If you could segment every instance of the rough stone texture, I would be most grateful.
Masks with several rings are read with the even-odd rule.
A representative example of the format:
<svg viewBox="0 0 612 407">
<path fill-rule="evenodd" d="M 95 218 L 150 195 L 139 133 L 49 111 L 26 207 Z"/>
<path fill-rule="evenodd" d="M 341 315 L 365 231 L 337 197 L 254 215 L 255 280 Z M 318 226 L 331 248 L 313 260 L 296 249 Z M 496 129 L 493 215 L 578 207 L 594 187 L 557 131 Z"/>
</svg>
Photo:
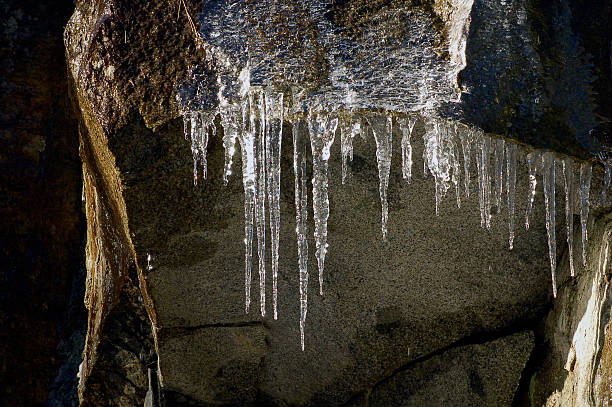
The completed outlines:
<svg viewBox="0 0 612 407">
<path fill-rule="evenodd" d="M 73 284 L 82 262 L 83 216 L 81 210 L 81 168 L 78 155 L 77 121 L 67 95 L 68 85 L 61 33 L 73 9 L 72 1 L 22 1 L 2 0 L 0 4 L 0 268 L 0 406 L 40 405 L 45 402 L 51 384 L 65 358 L 56 348 L 69 336 L 75 324 L 75 314 L 67 312 L 71 299 L 79 290 Z M 77 302 L 82 310 L 82 296 Z"/>
<path fill-rule="evenodd" d="M 610 317 L 609 266 L 610 257 L 609 247 L 611 230 L 609 216 L 596 215 L 591 223 L 589 246 L 588 267 L 575 278 L 561 287 L 553 309 L 546 320 L 545 331 L 545 346 L 529 383 L 529 397 L 532 405 L 561 406 L 608 406 L 610 401 L 610 335 L 609 327 Z M 566 260 L 561 265 L 567 269 Z"/>
<path fill-rule="evenodd" d="M 432 178 L 422 178 L 422 122 L 414 132 L 415 177 L 410 186 L 401 181 L 399 135 L 394 136 L 394 152 L 389 194 L 389 243 L 380 240 L 380 207 L 375 155 L 371 134 L 366 142 L 356 139 L 352 183 L 341 186 L 339 142 L 333 146 L 330 167 L 329 253 L 326 261 L 325 296 L 318 296 L 314 267 L 314 241 L 310 240 L 310 291 L 305 353 L 299 348 L 297 271 L 290 127 L 286 122 L 282 158 L 279 321 L 244 312 L 243 189 L 237 177 L 225 188 L 221 179 L 223 152 L 219 135 L 209 141 L 209 180 L 193 188 L 191 155 L 177 107 L 173 103 L 175 87 L 186 80 L 190 65 L 206 66 L 204 51 L 197 46 L 185 10 L 195 17 L 200 9 L 191 1 L 178 14 L 174 3 L 99 0 L 79 3 L 65 35 L 71 79 L 82 120 L 81 147 L 88 215 L 87 290 L 89 325 L 79 391 L 84 404 L 116 399 L 118 403 L 145 402 L 147 363 L 137 363 L 135 342 L 108 350 L 123 309 L 139 309 L 131 336 L 146 349 L 149 344 L 144 323 L 144 309 L 152 325 L 160 379 L 169 400 L 187 405 L 259 404 L 282 405 L 338 405 L 357 399 L 378 383 L 398 381 L 415 366 L 451 366 L 459 360 L 480 361 L 485 349 L 513 349 L 496 341 L 436 354 L 442 349 L 452 349 L 465 338 L 491 338 L 532 329 L 545 314 L 551 295 L 541 188 L 536 199 L 535 221 L 527 233 L 522 226 L 527 184 L 524 152 L 521 148 L 517 193 L 517 234 L 514 251 L 507 251 L 506 205 L 494 217 L 491 231 L 480 229 L 474 163 L 471 198 L 457 210 L 451 190 L 435 218 Z M 112 386 L 99 390 L 105 366 L 118 369 L 107 356 L 119 355 L 131 365 Z M 529 348 L 523 339 L 521 362 L 504 371 L 514 387 Z M 508 110 L 494 108 L 492 130 L 505 135 L 503 115 Z M 580 157 L 585 147 L 569 132 L 568 152 Z M 499 90 L 476 100 L 483 108 L 498 103 Z M 378 387 L 376 402 L 387 406 L 395 396 Z M 563 218 L 559 214 L 557 225 L 559 254 L 563 253 Z M 457 399 L 474 397 L 469 386 L 464 386 Z M 562 286 L 569 276 L 564 265 L 557 278 Z M 487 17 L 478 7 L 471 11 L 474 19 Z M 471 26 L 471 38 L 478 38 L 477 26 Z M 142 301 L 133 297 L 138 283 Z M 511 63 L 503 58 L 500 70 Z M 556 207 L 563 208 L 560 193 Z M 504 400 L 511 399 L 509 386 Z"/>
<path fill-rule="evenodd" d="M 423 361 L 418 361 L 370 389 L 362 399 L 356 401 L 355 406 L 504 406 L 511 406 L 520 376 L 534 345 L 533 332 L 526 331 L 480 344 L 472 344 L 459 346 L 444 350 L 428 357 Z"/>
</svg>

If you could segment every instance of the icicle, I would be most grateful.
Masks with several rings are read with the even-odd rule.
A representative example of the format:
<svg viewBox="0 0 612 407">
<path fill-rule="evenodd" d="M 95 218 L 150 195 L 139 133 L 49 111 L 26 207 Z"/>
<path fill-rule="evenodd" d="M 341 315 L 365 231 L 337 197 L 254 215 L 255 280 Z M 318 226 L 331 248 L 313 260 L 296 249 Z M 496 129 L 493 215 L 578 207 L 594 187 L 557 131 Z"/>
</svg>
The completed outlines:
<svg viewBox="0 0 612 407">
<path fill-rule="evenodd" d="M 370 117 L 370 124 L 374 134 L 376 145 L 376 153 L 379 176 L 379 192 L 382 210 L 381 223 L 382 235 L 383 241 L 386 241 L 388 213 L 388 206 L 387 193 L 389 178 L 392 153 L 392 119 L 390 116 L 386 118 L 381 116 Z"/>
<path fill-rule="evenodd" d="M 504 153 L 505 141 L 502 139 L 496 139 L 494 143 L 494 160 L 495 182 L 495 205 L 499 208 L 502 202 L 503 184 L 503 173 Z"/>
<path fill-rule="evenodd" d="M 215 115 L 214 112 L 190 112 L 189 116 L 190 122 L 191 146 L 194 163 L 194 185 L 197 185 L 198 177 L 198 165 L 202 166 L 203 179 L 206 179 L 207 173 L 207 165 L 206 152 L 208 140 L 208 132 Z"/>
<path fill-rule="evenodd" d="M 300 331 L 301 347 L 303 351 L 305 340 L 304 335 L 307 312 L 308 267 L 308 255 L 307 222 L 308 213 L 307 206 L 307 183 L 306 164 L 308 136 L 308 130 L 303 119 L 298 119 L 293 126 L 294 167 L 295 181 L 296 232 L 297 236 L 298 255 L 299 277 L 300 305 Z"/>
<path fill-rule="evenodd" d="M 461 143 L 464 161 L 464 172 L 465 194 L 466 198 L 469 198 L 470 172 L 471 158 L 471 146 L 472 140 L 474 135 L 472 130 L 457 131 Z"/>
<path fill-rule="evenodd" d="M 455 146 L 452 140 L 446 132 L 446 125 L 443 121 L 430 117 L 426 122 L 426 130 L 424 136 L 424 157 L 426 165 L 430 172 L 434 177 L 436 187 L 435 191 L 436 209 L 436 215 L 438 215 L 441 202 L 449 187 L 451 180 L 451 170 L 456 168 L 455 163 Z"/>
<path fill-rule="evenodd" d="M 410 140 L 413 129 L 416 122 L 416 119 L 412 117 L 408 117 L 406 118 L 398 118 L 397 121 L 399 125 L 402 132 L 401 148 L 402 150 L 402 175 L 404 180 L 408 183 L 410 183 L 413 160 L 412 157 L 412 148 Z"/>
<path fill-rule="evenodd" d="M 516 183 L 517 161 L 517 145 L 513 143 L 506 143 L 506 188 L 507 196 L 508 214 L 509 236 L 509 249 L 512 250 L 513 248 L 515 233 L 515 199 Z"/>
<path fill-rule="evenodd" d="M 582 234 L 583 264 L 586 268 L 587 260 L 587 251 L 586 249 L 588 241 L 588 232 L 587 227 L 589 211 L 589 200 L 590 188 L 592 173 L 592 165 L 587 162 L 582 162 L 580 169 L 580 187 L 579 191 L 580 203 L 580 215 Z"/>
<path fill-rule="evenodd" d="M 607 191 L 609 190 L 612 179 L 612 160 L 608 159 L 604 164 L 605 171 L 604 176 L 604 178 L 602 190 L 602 195 L 601 200 L 604 205 L 607 198 Z"/>
<path fill-rule="evenodd" d="M 570 273 L 572 277 L 575 276 L 574 262 L 573 257 L 573 226 L 574 204 L 574 161 L 570 158 L 566 158 L 562 160 L 564 180 L 565 196 L 565 210 L 566 230 L 568 249 L 570 269 Z"/>
<path fill-rule="evenodd" d="M 242 161 L 242 172 L 245 203 L 245 274 L 245 312 L 248 313 L 250 308 L 250 294 L 252 275 L 253 230 L 254 226 L 254 214 L 256 198 L 256 172 L 255 129 L 250 126 L 250 121 L 249 100 L 245 98 L 242 102 L 242 115 L 243 119 L 242 130 L 239 140 L 241 149 Z"/>
<path fill-rule="evenodd" d="M 456 196 L 457 207 L 460 208 L 461 207 L 460 180 L 459 182 L 460 174 L 460 167 L 458 145 L 455 141 L 457 132 L 456 124 L 453 124 L 453 128 L 450 128 L 450 124 L 447 128 L 447 137 L 451 143 L 452 155 L 451 166 L 452 164 L 452 175 L 451 180 L 453 183 L 455 188 Z"/>
<path fill-rule="evenodd" d="M 265 316 L 265 256 L 265 242 L 266 212 L 265 207 L 266 185 L 265 124 L 265 110 L 264 97 L 262 92 L 257 92 L 249 95 L 251 109 L 250 116 L 250 125 L 254 133 L 254 139 L 257 174 L 256 195 L 255 212 L 258 247 L 259 273 L 260 283 L 260 305 L 261 315 Z"/>
<path fill-rule="evenodd" d="M 326 115 L 321 114 L 308 117 L 308 123 L 313 160 L 313 206 L 315 225 L 316 258 L 317 258 L 319 273 L 319 282 L 320 294 L 322 294 L 324 263 L 327 250 L 327 220 L 329 216 L 328 183 L 328 177 L 327 173 L 330 154 L 330 149 L 335 137 L 335 132 L 338 122 L 337 118 L 332 119 Z"/>
<path fill-rule="evenodd" d="M 190 126 L 191 116 L 191 112 L 187 111 L 183 113 L 184 136 L 185 140 L 188 140 L 190 135 Z"/>
<path fill-rule="evenodd" d="M 553 297 L 556 297 L 557 293 L 556 280 L 555 276 L 556 272 L 556 238 L 555 234 L 556 228 L 555 217 L 556 213 L 555 208 L 555 159 L 552 152 L 545 152 L 542 156 L 542 174 L 546 214 L 546 226 L 548 239 L 549 255 L 551 271 Z"/>
<path fill-rule="evenodd" d="M 266 119 L 266 157 L 268 196 L 269 207 L 271 242 L 271 249 L 273 288 L 273 309 L 274 319 L 277 319 L 277 292 L 279 245 L 280 217 L 280 187 L 281 165 L 280 161 L 281 155 L 283 111 L 283 93 L 266 92 L 265 97 Z"/>
<path fill-rule="evenodd" d="M 223 177 L 224 184 L 227 185 L 230 176 L 232 172 L 231 168 L 235 151 L 235 146 L 240 130 L 240 123 L 242 116 L 241 105 L 234 103 L 229 103 L 225 100 L 220 106 L 219 111 L 221 119 L 221 124 L 224 131 L 223 140 L 223 144 L 225 152 L 225 159 Z"/>
<path fill-rule="evenodd" d="M 344 183 L 351 178 L 351 171 L 348 164 L 348 160 L 352 162 L 353 156 L 353 147 L 352 142 L 355 135 L 359 133 L 360 126 L 360 122 L 356 121 L 352 123 L 349 120 L 342 124 L 341 131 L 341 144 L 342 166 L 342 184 L 346 184 Z"/>
<path fill-rule="evenodd" d="M 529 193 L 526 214 L 525 226 L 528 231 L 530 225 L 529 222 L 533 209 L 533 205 L 536 192 L 537 180 L 537 173 L 540 161 L 540 153 L 533 151 L 527 154 L 527 158 L 529 177 Z"/>
<path fill-rule="evenodd" d="M 479 149 L 477 159 L 477 164 L 479 176 L 479 199 L 481 218 L 481 226 L 490 229 L 491 207 L 491 186 L 490 165 L 491 139 L 487 136 L 481 133 L 479 136 Z"/>
</svg>

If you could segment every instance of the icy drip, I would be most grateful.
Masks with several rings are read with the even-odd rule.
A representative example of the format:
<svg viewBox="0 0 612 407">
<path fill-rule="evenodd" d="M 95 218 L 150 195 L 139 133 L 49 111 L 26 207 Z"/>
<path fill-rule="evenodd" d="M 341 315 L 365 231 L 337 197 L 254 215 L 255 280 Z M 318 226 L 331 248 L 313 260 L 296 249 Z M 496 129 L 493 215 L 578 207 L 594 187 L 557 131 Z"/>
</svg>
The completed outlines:
<svg viewBox="0 0 612 407">
<path fill-rule="evenodd" d="M 499 208 L 502 202 L 503 184 L 503 171 L 504 155 L 505 141 L 502 139 L 496 139 L 494 142 L 494 160 L 495 182 L 495 205 Z"/>
<path fill-rule="evenodd" d="M 273 309 L 274 319 L 277 319 L 277 292 L 279 245 L 280 217 L 280 185 L 281 167 L 280 163 L 281 153 L 283 112 L 283 93 L 265 92 L 265 98 L 266 120 L 266 155 L 267 179 L 271 242 L 271 250 L 273 289 Z"/>
<path fill-rule="evenodd" d="M 533 205 L 536 192 L 537 180 L 537 174 L 538 168 L 540 161 L 540 153 L 533 151 L 527 154 L 527 159 L 529 178 L 529 193 L 526 212 L 525 226 L 528 231 L 530 225 L 529 221 L 533 210 Z"/>
<path fill-rule="evenodd" d="M 513 143 L 506 143 L 506 189 L 507 195 L 508 215 L 509 237 L 509 249 L 512 250 L 513 248 L 515 233 L 515 198 L 516 184 L 517 162 L 517 145 Z"/>
<path fill-rule="evenodd" d="M 564 180 L 565 198 L 565 210 L 566 230 L 568 249 L 570 269 L 570 273 L 572 277 L 575 276 L 574 262 L 573 257 L 573 225 L 574 203 L 574 161 L 569 158 L 563 158 L 562 163 Z"/>
<path fill-rule="evenodd" d="M 307 221 L 308 216 L 307 203 L 307 195 L 306 152 L 308 140 L 308 130 L 304 121 L 300 119 L 293 124 L 293 136 L 295 188 L 296 227 L 298 254 L 299 278 L 300 306 L 300 329 L 301 347 L 304 351 L 304 335 L 307 312 L 308 266 L 307 268 L 308 258 Z"/>
<path fill-rule="evenodd" d="M 227 185 L 232 170 L 231 170 L 233 158 L 235 151 L 235 144 L 240 132 L 240 120 L 242 117 L 241 111 L 242 109 L 240 104 L 230 103 L 224 100 L 220 105 L 219 110 L 222 126 L 224 131 L 223 140 L 223 144 L 225 152 L 225 159 L 223 175 L 224 184 Z"/>
<path fill-rule="evenodd" d="M 590 188 L 592 173 L 592 165 L 587 162 L 582 162 L 580 169 L 580 185 L 579 189 L 580 209 L 580 216 L 582 235 L 582 244 L 583 264 L 586 268 L 587 260 L 587 251 L 586 249 L 588 241 L 588 232 L 587 227 L 589 211 L 589 200 Z"/>
<path fill-rule="evenodd" d="M 556 255 L 555 216 L 555 159 L 552 152 L 545 152 L 542 156 L 542 178 L 545 202 L 546 216 L 546 228 L 547 232 L 552 283 L 553 297 L 556 297 L 557 293 L 556 280 L 555 276 L 556 272 Z"/>
<path fill-rule="evenodd" d="M 604 168 L 605 170 L 601 196 L 602 204 L 606 202 L 607 196 L 607 191 L 609 190 L 612 179 L 612 164 L 611 160 L 607 160 L 604 164 Z"/>
<path fill-rule="evenodd" d="M 313 206 L 315 229 L 314 233 L 316 246 L 316 250 L 315 254 L 318 262 L 319 278 L 319 289 L 321 296 L 322 294 L 324 263 L 328 245 L 327 242 L 327 222 L 329 215 L 328 184 L 328 162 L 330 155 L 330 149 L 335 137 L 335 132 L 338 122 L 337 118 L 332 119 L 327 115 L 319 114 L 307 117 L 308 123 L 313 160 L 313 177 L 312 181 L 313 189 Z"/>
<path fill-rule="evenodd" d="M 424 135 L 424 158 L 426 166 L 434 177 L 435 185 L 436 214 L 438 216 L 441 200 L 445 195 L 449 187 L 451 180 L 451 171 L 455 171 L 458 167 L 455 163 L 456 159 L 455 154 L 456 150 L 454 140 L 448 132 L 445 121 L 429 118 L 426 122 L 426 131 Z M 442 136 L 444 131 L 446 137 Z"/>
<path fill-rule="evenodd" d="M 387 194 L 392 153 L 392 117 L 387 118 L 380 116 L 376 116 L 369 119 L 373 131 L 376 144 L 376 154 L 379 176 L 379 192 L 382 210 L 381 220 L 382 238 L 386 242 L 388 214 L 388 205 Z"/>
<path fill-rule="evenodd" d="M 481 217 L 481 226 L 490 229 L 491 207 L 491 186 L 490 165 L 491 143 L 491 139 L 487 136 L 483 134 L 479 134 L 479 150 L 477 153 L 477 164 L 479 179 L 479 201 Z"/>
<path fill-rule="evenodd" d="M 398 118 L 397 121 L 400 127 L 402 134 L 401 144 L 402 158 L 402 174 L 403 178 L 406 182 L 410 183 L 411 177 L 413 160 L 412 155 L 411 136 L 416 120 L 415 118 L 409 117 L 407 118 Z"/>
<path fill-rule="evenodd" d="M 345 184 L 352 176 L 348 162 L 353 160 L 353 147 L 352 143 L 355 136 L 359 134 L 361 129 L 361 124 L 359 120 L 347 120 L 341 127 L 341 144 L 342 166 L 342 184 Z"/>
<path fill-rule="evenodd" d="M 243 130 L 240 135 L 239 140 L 241 149 L 242 163 L 242 173 L 245 202 L 244 206 L 245 214 L 245 297 L 245 312 L 248 313 L 250 308 L 250 295 L 252 275 L 253 227 L 254 229 L 254 216 L 256 197 L 256 165 L 255 136 L 254 129 L 250 125 L 250 120 L 249 99 L 244 99 L 241 106 L 243 122 L 242 126 Z"/>
<path fill-rule="evenodd" d="M 185 138 L 187 138 L 188 134 L 191 139 L 191 147 L 194 164 L 193 174 L 194 180 L 194 185 L 197 185 L 198 179 L 198 169 L 201 164 L 202 168 L 202 178 L 206 180 L 207 172 L 207 165 L 206 152 L 208 140 L 208 133 L 215 115 L 215 112 L 209 112 L 189 111 L 184 113 L 183 117 L 184 123 Z"/>
<path fill-rule="evenodd" d="M 464 167 L 464 174 L 465 194 L 466 198 L 469 198 L 470 172 L 471 158 L 471 147 L 473 136 L 473 130 L 462 130 L 456 131 L 459 138 L 462 147 Z"/>
<path fill-rule="evenodd" d="M 257 234 L 260 287 L 260 305 L 261 315 L 265 317 L 265 282 L 266 274 L 265 257 L 266 249 L 265 244 L 266 212 L 265 208 L 266 186 L 266 163 L 265 122 L 265 111 L 264 96 L 262 92 L 258 92 L 249 95 L 251 107 L 250 121 L 254 134 L 257 168 L 257 180 L 255 212 Z"/>
</svg>

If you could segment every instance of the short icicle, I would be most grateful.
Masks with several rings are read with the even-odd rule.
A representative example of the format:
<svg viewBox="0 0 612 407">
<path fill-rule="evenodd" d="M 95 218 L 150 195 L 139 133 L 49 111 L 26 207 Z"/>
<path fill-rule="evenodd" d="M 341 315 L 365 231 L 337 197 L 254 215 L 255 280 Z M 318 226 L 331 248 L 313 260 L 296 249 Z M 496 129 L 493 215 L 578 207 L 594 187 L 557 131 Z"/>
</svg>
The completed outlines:
<svg viewBox="0 0 612 407">
<path fill-rule="evenodd" d="M 302 351 L 304 351 L 305 345 L 305 325 L 307 313 L 308 281 L 308 250 L 307 227 L 308 210 L 307 207 L 307 183 L 306 164 L 308 136 L 308 130 L 304 119 L 297 119 L 293 125 L 294 170 L 295 180 L 295 193 L 296 227 L 298 255 L 299 277 L 300 307 L 300 338 Z"/>
<path fill-rule="evenodd" d="M 574 200 L 574 162 L 571 158 L 567 157 L 562 160 L 563 175 L 564 177 L 565 201 L 565 209 L 566 231 L 568 248 L 570 271 L 571 277 L 575 276 L 573 249 L 573 232 Z"/>
<path fill-rule="evenodd" d="M 240 122 L 242 118 L 241 105 L 234 103 L 230 103 L 224 99 L 220 102 L 219 112 L 224 133 L 223 138 L 223 144 L 225 152 L 225 158 L 223 176 L 224 185 L 227 185 L 232 172 L 231 168 L 235 151 L 235 146 L 240 130 Z"/>
<path fill-rule="evenodd" d="M 387 194 L 392 153 L 392 119 L 390 116 L 386 118 L 382 116 L 374 116 L 369 119 L 373 131 L 376 144 L 376 154 L 379 176 L 379 192 L 382 210 L 381 220 L 382 238 L 386 242 L 388 214 L 388 203 Z"/>
<path fill-rule="evenodd" d="M 355 135 L 359 133 L 360 121 L 353 121 L 349 119 L 342 123 L 341 130 L 341 144 L 342 166 L 342 184 L 345 184 L 352 176 L 348 162 L 353 160 L 353 147 L 352 142 Z"/>
<path fill-rule="evenodd" d="M 258 256 L 260 287 L 260 305 L 261 315 L 265 317 L 266 307 L 265 282 L 266 278 L 266 269 L 265 260 L 266 246 L 265 242 L 266 216 L 265 202 L 266 196 L 266 175 L 265 112 L 265 105 L 263 92 L 252 92 L 249 97 L 251 104 L 251 111 L 250 116 L 251 126 L 254 131 L 254 135 L 256 158 L 257 177 L 255 213 L 258 245 Z"/>
<path fill-rule="evenodd" d="M 416 119 L 412 117 L 402 118 L 397 119 L 402 135 L 401 143 L 402 159 L 402 175 L 404 180 L 408 183 L 410 183 L 412 171 L 413 159 L 412 155 L 411 136 L 416 120 Z"/>
<path fill-rule="evenodd" d="M 281 155 L 282 133 L 283 111 L 283 93 L 268 91 L 265 94 L 266 124 L 266 153 L 267 179 L 271 243 L 271 255 L 273 294 L 273 315 L 274 319 L 278 318 L 277 302 L 278 288 L 277 289 L 278 275 L 279 243 L 280 225 L 280 201 Z"/>
<path fill-rule="evenodd" d="M 512 250 L 514 246 L 515 228 L 515 206 L 516 184 L 517 162 L 517 145 L 508 141 L 506 144 L 506 189 L 507 195 L 508 215 L 509 237 L 509 249 Z"/>
<path fill-rule="evenodd" d="M 242 163 L 242 172 L 245 203 L 245 274 L 245 312 L 249 313 L 251 300 L 250 296 L 252 275 L 253 230 L 254 228 L 254 216 L 256 197 L 256 166 L 255 135 L 254 130 L 250 125 L 249 99 L 245 98 L 242 102 L 242 115 L 243 119 L 242 130 L 239 139 L 241 149 Z"/>
<path fill-rule="evenodd" d="M 529 178 L 529 193 L 526 212 L 525 225 L 526 229 L 528 230 L 530 226 L 530 218 L 532 214 L 533 209 L 533 205 L 536 192 L 538 167 L 539 167 L 541 158 L 540 157 L 540 153 L 536 151 L 532 151 L 527 154 L 527 159 Z"/>
<path fill-rule="evenodd" d="M 546 218 L 546 227 L 548 240 L 549 256 L 551 271 L 553 298 L 557 296 L 556 277 L 556 238 L 555 234 L 556 228 L 555 217 L 556 213 L 555 208 L 555 158 L 552 152 L 545 152 L 542 156 L 542 178 L 545 202 Z"/>
<path fill-rule="evenodd" d="M 313 177 L 312 181 L 313 189 L 313 206 L 315 230 L 314 233 L 316 246 L 316 250 L 315 254 L 318 262 L 319 280 L 319 289 L 320 295 L 323 295 L 323 275 L 325 258 L 328 246 L 327 241 L 327 222 L 329 215 L 328 182 L 328 162 L 330 155 L 330 150 L 335 138 L 335 133 L 338 123 L 338 118 L 331 118 L 327 115 L 323 114 L 308 116 L 308 123 L 313 161 Z"/>
<path fill-rule="evenodd" d="M 590 203 L 589 199 L 592 174 L 592 165 L 588 162 L 582 162 L 580 169 L 580 184 L 579 188 L 580 208 L 580 216 L 582 235 L 582 244 L 583 266 L 587 266 L 587 255 L 588 233 L 587 227 Z"/>
</svg>

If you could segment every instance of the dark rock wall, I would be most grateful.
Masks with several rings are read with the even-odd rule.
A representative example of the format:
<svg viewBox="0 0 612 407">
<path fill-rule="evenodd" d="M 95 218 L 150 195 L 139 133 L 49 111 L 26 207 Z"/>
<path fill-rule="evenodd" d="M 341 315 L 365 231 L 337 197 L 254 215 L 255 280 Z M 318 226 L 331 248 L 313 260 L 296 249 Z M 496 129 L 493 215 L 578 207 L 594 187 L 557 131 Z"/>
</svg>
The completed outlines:
<svg viewBox="0 0 612 407">
<path fill-rule="evenodd" d="M 55 350 L 62 339 L 69 336 L 75 316 L 68 311 L 73 281 L 82 264 L 83 216 L 81 210 L 81 166 L 78 155 L 77 122 L 69 99 L 65 59 L 61 33 L 74 7 L 71 1 L 22 1 L 2 0 L 0 4 L 0 303 L 0 406 L 41 405 L 47 399 L 50 387 L 64 358 Z M 76 302 L 82 310 L 82 299 Z"/>
</svg>

